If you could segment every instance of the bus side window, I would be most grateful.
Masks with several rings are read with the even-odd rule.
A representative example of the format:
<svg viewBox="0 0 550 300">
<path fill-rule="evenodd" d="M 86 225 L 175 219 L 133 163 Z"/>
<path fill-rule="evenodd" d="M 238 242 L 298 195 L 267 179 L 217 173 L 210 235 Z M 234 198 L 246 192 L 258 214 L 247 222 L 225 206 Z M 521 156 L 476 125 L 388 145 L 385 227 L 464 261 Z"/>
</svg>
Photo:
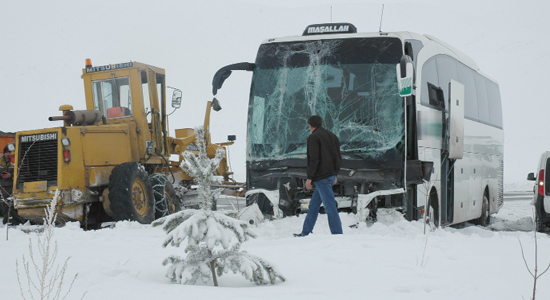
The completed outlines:
<svg viewBox="0 0 550 300">
<path fill-rule="evenodd" d="M 454 59 L 446 55 L 436 55 L 437 67 L 437 72 L 439 81 L 439 85 L 443 90 L 446 99 L 450 98 L 448 94 L 449 92 L 448 88 L 452 79 L 459 81 L 458 76 L 457 64 Z"/>
<path fill-rule="evenodd" d="M 423 64 L 422 69 L 422 82 L 421 84 L 422 88 L 421 99 L 421 103 L 425 105 L 430 105 L 430 92 L 429 85 L 431 84 L 437 87 L 439 84 L 437 72 L 436 62 L 435 58 L 431 58 Z M 424 87 L 429 87 L 424 93 Z"/>
<path fill-rule="evenodd" d="M 476 83 L 476 87 L 478 103 L 479 120 L 484 123 L 490 124 L 489 113 L 489 102 L 488 98 L 487 93 L 486 81 L 484 77 L 476 73 L 475 75 Z"/>
<path fill-rule="evenodd" d="M 497 84 L 487 79 L 487 89 L 489 109 L 489 120 L 490 124 L 495 126 L 502 129 L 502 108 L 500 96 L 499 88 Z"/>
<path fill-rule="evenodd" d="M 442 89 L 428 82 L 428 88 L 429 104 L 439 109 L 443 110 L 445 109 L 444 98 L 444 93 Z"/>
<path fill-rule="evenodd" d="M 464 103 L 465 117 L 478 121 L 479 119 L 478 104 L 475 79 L 475 75 L 474 71 L 470 68 L 459 62 L 458 67 L 460 82 L 464 84 L 465 88 L 465 96 Z"/>
<path fill-rule="evenodd" d="M 418 53 L 423 47 L 423 43 L 420 41 L 412 39 L 410 39 L 405 41 L 405 54 L 410 56 L 414 63 L 416 61 Z"/>
</svg>

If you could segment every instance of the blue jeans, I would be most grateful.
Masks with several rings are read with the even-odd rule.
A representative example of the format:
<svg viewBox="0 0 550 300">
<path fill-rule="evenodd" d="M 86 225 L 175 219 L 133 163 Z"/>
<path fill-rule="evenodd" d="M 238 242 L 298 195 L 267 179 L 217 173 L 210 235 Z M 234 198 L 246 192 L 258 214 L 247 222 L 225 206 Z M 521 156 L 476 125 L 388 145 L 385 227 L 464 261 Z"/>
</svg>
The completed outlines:
<svg viewBox="0 0 550 300">
<path fill-rule="evenodd" d="M 303 225 L 302 235 L 305 236 L 311 233 L 315 225 L 318 216 L 321 203 L 323 204 L 326 213 L 328 217 L 329 227 L 332 234 L 341 234 L 343 233 L 341 221 L 337 210 L 336 203 L 332 187 L 337 176 L 332 176 L 313 182 L 315 190 L 309 204 L 309 209 Z"/>
</svg>

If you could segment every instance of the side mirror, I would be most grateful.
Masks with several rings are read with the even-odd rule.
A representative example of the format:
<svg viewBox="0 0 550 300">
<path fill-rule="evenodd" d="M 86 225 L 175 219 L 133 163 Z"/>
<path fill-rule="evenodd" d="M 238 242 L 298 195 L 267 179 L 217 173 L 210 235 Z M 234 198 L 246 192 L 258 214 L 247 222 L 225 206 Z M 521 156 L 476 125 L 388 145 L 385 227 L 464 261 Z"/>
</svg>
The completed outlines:
<svg viewBox="0 0 550 300">
<path fill-rule="evenodd" d="M 243 63 L 238 63 L 226 66 L 218 70 L 215 74 L 212 83 L 212 92 L 214 96 L 217 94 L 217 90 L 221 88 L 225 80 L 231 75 L 232 71 L 237 70 L 254 71 L 256 65 L 252 63 L 241 62 Z"/>
<path fill-rule="evenodd" d="M 530 172 L 532 173 L 529 173 L 527 176 L 527 180 L 530 181 L 536 181 L 536 179 L 534 173 Z"/>
<path fill-rule="evenodd" d="M 414 67 L 409 56 L 403 55 L 401 58 L 400 63 L 396 65 L 397 80 L 399 89 L 399 93 L 401 97 L 405 97 L 413 95 L 412 94 L 413 81 L 414 71 Z"/>
<path fill-rule="evenodd" d="M 175 89 L 173 93 L 172 100 L 172 104 L 171 104 L 173 108 L 178 109 L 181 107 L 182 91 L 177 89 Z"/>
<path fill-rule="evenodd" d="M 214 111 L 216 111 L 216 112 L 221 110 L 222 109 L 220 104 L 218 100 L 215 98 L 213 98 L 211 106 Z"/>
</svg>

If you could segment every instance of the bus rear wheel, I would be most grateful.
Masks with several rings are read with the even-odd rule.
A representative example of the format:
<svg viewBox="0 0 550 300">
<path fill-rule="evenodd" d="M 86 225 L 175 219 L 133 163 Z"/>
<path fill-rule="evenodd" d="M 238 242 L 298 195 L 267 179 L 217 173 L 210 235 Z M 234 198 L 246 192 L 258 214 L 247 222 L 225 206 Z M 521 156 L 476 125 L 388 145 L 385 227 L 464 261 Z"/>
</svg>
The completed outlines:
<svg viewBox="0 0 550 300">
<path fill-rule="evenodd" d="M 478 224 L 484 227 L 487 227 L 490 223 L 490 219 L 489 200 L 487 194 L 484 194 L 482 204 L 481 215 L 477 221 Z"/>
</svg>

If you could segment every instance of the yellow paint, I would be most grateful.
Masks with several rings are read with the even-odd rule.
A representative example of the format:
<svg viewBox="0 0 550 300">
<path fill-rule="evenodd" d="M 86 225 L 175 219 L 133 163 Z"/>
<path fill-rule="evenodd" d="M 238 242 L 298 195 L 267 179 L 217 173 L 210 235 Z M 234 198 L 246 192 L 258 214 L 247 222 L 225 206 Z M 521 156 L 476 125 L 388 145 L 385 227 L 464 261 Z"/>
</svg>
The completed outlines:
<svg viewBox="0 0 550 300">
<path fill-rule="evenodd" d="M 38 192 L 42 192 L 47 191 L 47 181 L 37 181 L 35 182 L 25 182 L 24 185 L 23 191 L 29 193 Z"/>
<path fill-rule="evenodd" d="M 133 161 L 131 149 L 132 146 L 127 124 L 119 124 L 117 125 L 113 125 L 93 127 L 87 127 L 85 131 L 83 129 L 81 138 L 83 143 L 84 162 L 85 166 L 104 166 L 108 165 L 113 166 L 129 161 Z"/>
<path fill-rule="evenodd" d="M 87 180 L 89 188 L 90 187 L 96 187 L 107 186 L 109 182 L 109 177 L 113 168 L 115 168 L 113 166 L 110 166 L 106 167 L 94 167 L 88 168 L 86 169 L 87 175 L 88 180 Z"/>
<path fill-rule="evenodd" d="M 176 129 L 175 132 L 176 138 L 185 138 L 194 135 L 194 129 L 190 128 L 187 128 L 183 129 Z"/>
<path fill-rule="evenodd" d="M 191 144 L 196 142 L 196 137 L 193 129 L 176 129 L 176 138 L 168 136 L 168 119 L 166 115 L 166 79 L 164 69 L 132 61 L 132 67 L 117 67 L 102 71 L 87 72 L 85 67 L 81 77 L 84 81 L 85 107 L 77 107 L 76 109 L 94 110 L 94 100 L 93 81 L 107 81 L 126 76 L 129 80 L 129 87 L 124 91 L 130 100 L 132 115 L 109 119 L 105 118 L 95 125 L 70 124 L 66 121 L 52 123 L 52 128 L 27 131 L 17 133 L 15 157 L 20 157 L 19 136 L 55 132 L 58 138 L 57 145 L 57 181 L 25 182 L 14 187 L 14 195 L 17 200 L 16 207 L 24 218 L 35 219 L 43 215 L 43 209 L 51 200 L 56 190 L 62 191 L 58 204 L 58 211 L 67 219 L 82 220 L 85 203 L 100 201 L 100 197 L 105 197 L 111 172 L 114 167 L 125 162 L 139 162 L 146 167 L 149 172 L 160 172 L 169 176 L 173 174 L 177 181 L 189 181 L 193 179 L 178 166 L 184 158 L 180 155 L 178 161 L 170 161 L 170 154 L 180 154 Z M 208 130 L 210 122 L 211 101 L 206 104 L 204 124 L 206 131 L 207 156 L 214 157 L 217 149 L 227 147 L 230 143 L 212 144 Z M 226 158 L 221 162 L 217 173 L 227 179 L 229 174 Z M 60 105 L 61 115 L 73 110 L 72 105 Z M 103 101 L 98 109 L 113 100 L 107 95 L 98 101 Z M 64 147 L 61 143 L 61 138 L 70 138 L 70 145 Z M 66 162 L 63 158 L 64 151 L 70 151 L 70 161 Z M 147 146 L 151 142 L 153 146 L 153 153 L 147 153 Z M 16 161 L 14 178 L 20 176 L 17 172 L 19 161 Z M 71 197 L 73 192 L 79 192 L 78 200 Z M 134 186 L 138 196 L 139 186 Z M 137 196 L 134 201 L 142 199 Z"/>
</svg>

